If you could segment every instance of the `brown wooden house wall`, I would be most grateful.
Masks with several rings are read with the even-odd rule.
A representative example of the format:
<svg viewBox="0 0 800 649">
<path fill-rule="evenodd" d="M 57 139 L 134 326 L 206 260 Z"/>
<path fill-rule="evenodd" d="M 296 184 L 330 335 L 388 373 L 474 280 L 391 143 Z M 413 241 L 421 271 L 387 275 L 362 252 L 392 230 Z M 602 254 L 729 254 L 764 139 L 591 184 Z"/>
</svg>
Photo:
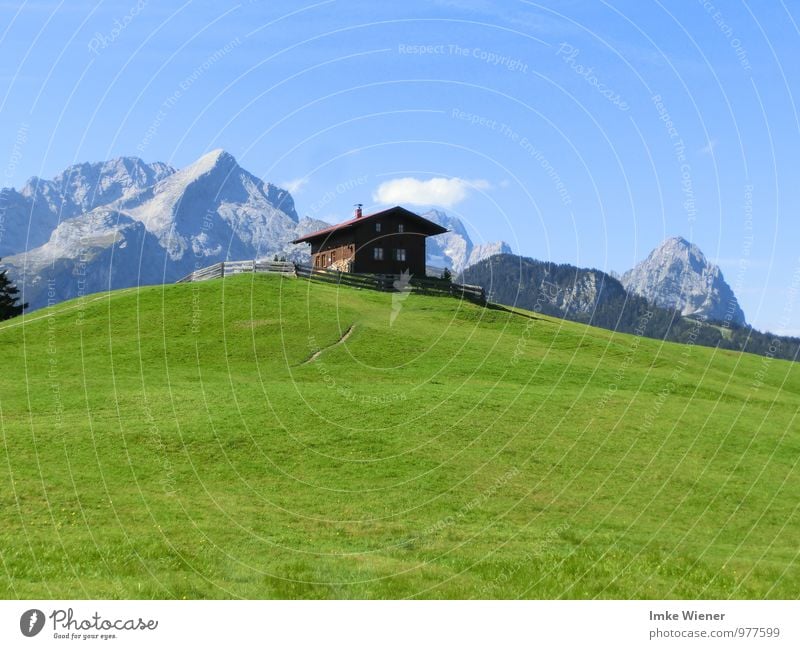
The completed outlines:
<svg viewBox="0 0 800 649">
<path fill-rule="evenodd" d="M 348 270 L 354 272 L 351 266 L 346 266 L 346 261 L 354 259 L 356 252 L 356 247 L 353 241 L 352 234 L 344 233 L 333 233 L 331 236 L 318 243 L 312 243 L 312 266 L 316 268 L 326 268 L 334 264 L 340 270 Z"/>
</svg>

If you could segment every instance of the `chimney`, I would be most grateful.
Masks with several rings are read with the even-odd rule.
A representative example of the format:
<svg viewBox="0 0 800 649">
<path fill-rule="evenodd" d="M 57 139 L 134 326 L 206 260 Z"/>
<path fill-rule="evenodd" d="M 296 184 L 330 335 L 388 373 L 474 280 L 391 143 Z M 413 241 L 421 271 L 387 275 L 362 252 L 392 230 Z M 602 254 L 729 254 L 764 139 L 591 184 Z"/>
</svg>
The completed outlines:
<svg viewBox="0 0 800 649">
<path fill-rule="evenodd" d="M 357 219 L 362 217 L 362 210 L 363 204 L 355 204 L 355 218 L 358 218 Z"/>
</svg>

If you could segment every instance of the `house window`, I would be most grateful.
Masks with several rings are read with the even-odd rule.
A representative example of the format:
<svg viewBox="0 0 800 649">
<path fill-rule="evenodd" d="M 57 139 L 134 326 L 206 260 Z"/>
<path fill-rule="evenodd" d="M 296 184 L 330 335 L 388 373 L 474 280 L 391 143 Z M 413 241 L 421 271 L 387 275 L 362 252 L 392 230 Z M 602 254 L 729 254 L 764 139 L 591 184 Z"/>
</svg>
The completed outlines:
<svg viewBox="0 0 800 649">
<path fill-rule="evenodd" d="M 375 247 L 373 250 L 373 259 L 376 260 L 383 260 L 384 256 L 383 257 L 383 252 L 384 252 L 382 247 Z"/>
<path fill-rule="evenodd" d="M 395 260 L 400 261 L 406 261 L 406 249 L 403 249 L 399 248 L 395 250 Z"/>
<path fill-rule="evenodd" d="M 375 231 L 377 232 L 381 232 L 381 224 L 380 222 L 376 222 L 375 225 Z"/>
<path fill-rule="evenodd" d="M 399 224 L 398 227 L 398 231 L 399 233 L 403 233 L 404 231 L 404 224 Z"/>
<path fill-rule="evenodd" d="M 332 251 L 331 254 L 331 261 L 332 263 L 336 261 L 336 251 Z"/>
</svg>

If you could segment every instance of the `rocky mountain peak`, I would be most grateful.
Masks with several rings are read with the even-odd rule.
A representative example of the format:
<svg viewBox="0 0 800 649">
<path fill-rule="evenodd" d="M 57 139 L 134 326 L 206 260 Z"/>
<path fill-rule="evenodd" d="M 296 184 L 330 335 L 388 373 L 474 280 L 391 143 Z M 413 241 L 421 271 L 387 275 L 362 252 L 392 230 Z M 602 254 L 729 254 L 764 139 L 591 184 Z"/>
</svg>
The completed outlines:
<svg viewBox="0 0 800 649">
<path fill-rule="evenodd" d="M 20 191 L 21 195 L 33 201 L 43 202 L 52 210 L 57 210 L 62 218 L 69 218 L 75 215 L 132 195 L 174 173 L 175 169 L 161 162 L 147 163 L 136 157 L 121 157 L 112 160 L 96 163 L 81 163 L 70 166 L 50 180 L 44 180 L 37 177 L 31 178 Z"/>
<path fill-rule="evenodd" d="M 704 268 L 709 265 L 705 256 L 699 247 L 680 236 L 676 236 L 667 239 L 650 253 L 650 257 L 657 259 L 670 259 L 679 260 L 690 265 L 695 272 L 702 273 Z"/>
<path fill-rule="evenodd" d="M 277 208 L 289 216 L 295 221 L 299 221 L 293 198 L 289 191 L 270 183 L 266 183 L 265 188 L 268 201 Z"/>
<path fill-rule="evenodd" d="M 4 234 L 0 239 L 0 256 L 4 257 L 35 248 L 47 242 L 59 223 L 88 212 L 98 207 L 135 196 L 145 189 L 175 173 L 173 168 L 161 162 L 147 163 L 136 157 L 123 157 L 99 163 L 81 163 L 70 166 L 50 180 L 32 176 L 20 190 L 4 189 L 2 195 L 3 222 Z"/>
<path fill-rule="evenodd" d="M 746 325 L 745 316 L 732 290 L 725 280 L 719 267 L 710 263 L 697 245 L 679 236 L 666 239 L 650 253 L 646 259 L 624 274 L 621 280 L 626 289 L 643 297 L 661 307 L 676 309 L 686 316 L 694 316 L 737 325 Z"/>
<path fill-rule="evenodd" d="M 198 177 L 211 172 L 228 172 L 239 165 L 233 156 L 222 149 L 216 149 L 202 156 L 194 162 L 183 169 L 179 173 L 186 177 Z"/>
<path fill-rule="evenodd" d="M 496 254 L 512 253 L 509 245 L 503 241 L 474 244 L 461 220 L 440 210 L 432 209 L 421 216 L 448 229 L 448 232 L 428 239 L 427 246 L 428 265 L 448 268 L 457 273 L 468 267 Z"/>
<path fill-rule="evenodd" d="M 307 251 L 291 244 L 303 227 L 317 228 L 316 222 L 299 224 L 291 195 L 287 191 L 267 183 L 239 166 L 234 156 L 218 148 L 178 171 L 161 163 L 146 164 L 137 158 L 122 158 L 100 163 L 73 165 L 51 181 L 35 179 L 28 184 L 26 194 L 7 189 L 2 195 L 7 227 L 19 236 L 2 238 L 4 263 L 24 288 L 32 309 L 44 306 L 48 300 L 48 281 L 54 279 L 56 299 L 65 299 L 76 295 L 75 271 L 79 266 L 86 279 L 84 289 L 88 292 L 141 284 L 172 282 L 197 267 L 231 259 L 244 260 L 278 255 L 307 261 Z"/>
</svg>

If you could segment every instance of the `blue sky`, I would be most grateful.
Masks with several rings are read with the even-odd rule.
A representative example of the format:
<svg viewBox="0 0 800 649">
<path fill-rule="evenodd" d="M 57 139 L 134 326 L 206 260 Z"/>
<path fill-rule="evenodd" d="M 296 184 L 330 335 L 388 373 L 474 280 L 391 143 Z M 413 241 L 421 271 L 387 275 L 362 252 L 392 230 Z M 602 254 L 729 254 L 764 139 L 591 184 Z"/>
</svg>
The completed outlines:
<svg viewBox="0 0 800 649">
<path fill-rule="evenodd" d="M 0 185 L 17 187 L 32 175 L 51 177 L 71 163 L 129 155 L 184 166 L 211 149 L 226 148 L 248 171 L 293 189 L 299 213 L 335 222 L 348 217 L 356 201 L 371 209 L 397 201 L 417 210 L 434 203 L 468 222 L 477 241 L 504 239 L 523 255 L 618 271 L 631 267 L 667 236 L 681 235 L 697 243 L 722 269 L 754 326 L 800 336 L 800 178 L 800 119 L 794 96 L 800 87 L 800 5 L 796 2 L 747 3 L 734 1 L 490 2 L 481 0 L 387 3 L 347 2 L 156 2 L 152 0 L 0 2 Z"/>
</svg>

